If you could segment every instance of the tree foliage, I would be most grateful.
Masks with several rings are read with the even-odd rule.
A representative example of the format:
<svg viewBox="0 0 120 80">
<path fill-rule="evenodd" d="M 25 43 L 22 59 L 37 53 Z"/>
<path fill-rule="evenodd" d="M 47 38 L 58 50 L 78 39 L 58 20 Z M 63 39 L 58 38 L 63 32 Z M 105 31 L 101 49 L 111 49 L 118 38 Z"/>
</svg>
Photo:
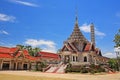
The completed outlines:
<svg viewBox="0 0 120 80">
<path fill-rule="evenodd" d="M 113 42 L 114 40 L 115 43 L 115 47 L 119 47 L 120 45 L 120 29 L 119 29 L 117 34 L 115 34 Z"/>
<path fill-rule="evenodd" d="M 33 48 L 34 47 L 27 45 L 29 46 L 19 45 L 15 45 L 18 47 L 22 50 L 24 49 L 28 50 L 28 51 L 31 56 L 35 56 L 37 52 L 40 52 L 41 50 L 41 49 L 37 47 Z"/>
<path fill-rule="evenodd" d="M 118 64 L 117 59 L 110 59 L 108 62 L 110 68 L 115 69 L 113 70 L 118 70 Z"/>
</svg>

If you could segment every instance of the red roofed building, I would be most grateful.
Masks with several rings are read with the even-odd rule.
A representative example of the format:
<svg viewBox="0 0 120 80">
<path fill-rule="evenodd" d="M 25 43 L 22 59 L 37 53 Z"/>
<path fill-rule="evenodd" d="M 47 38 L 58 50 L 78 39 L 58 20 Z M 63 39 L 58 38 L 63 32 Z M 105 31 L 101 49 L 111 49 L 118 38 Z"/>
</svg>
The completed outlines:
<svg viewBox="0 0 120 80">
<path fill-rule="evenodd" d="M 20 48 L 16 47 L 12 48 L 4 47 L 0 47 L 0 70 L 27 70 L 33 68 L 33 65 L 34 67 L 36 63 L 39 59 L 35 57 L 30 56 L 27 50 L 20 50 Z"/>
<path fill-rule="evenodd" d="M 49 52 L 45 52 L 41 51 L 42 52 L 38 52 L 36 56 L 37 57 L 39 57 L 41 61 L 42 62 L 46 62 L 44 63 L 50 64 L 59 63 L 60 62 L 60 58 L 58 54 Z"/>
<path fill-rule="evenodd" d="M 74 65 L 78 65 L 91 64 L 106 64 L 109 59 L 110 58 L 103 57 L 99 48 L 96 48 L 95 42 L 94 25 L 92 24 L 90 25 L 91 33 L 91 42 L 86 39 L 82 33 L 79 28 L 78 21 L 77 17 L 76 16 L 76 20 L 73 32 L 72 33 L 69 38 L 65 41 L 63 46 L 60 52 L 59 53 L 62 62 L 67 63 L 69 62 Z"/>
</svg>

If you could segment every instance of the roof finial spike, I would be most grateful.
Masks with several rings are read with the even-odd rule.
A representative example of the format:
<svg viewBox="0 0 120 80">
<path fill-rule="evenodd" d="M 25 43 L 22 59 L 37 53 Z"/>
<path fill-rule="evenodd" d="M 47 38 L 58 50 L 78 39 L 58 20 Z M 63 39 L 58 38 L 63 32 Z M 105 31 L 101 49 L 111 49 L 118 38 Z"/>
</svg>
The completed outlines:
<svg viewBox="0 0 120 80">
<path fill-rule="evenodd" d="M 78 10 L 76 6 L 76 24 L 78 24 Z"/>
<path fill-rule="evenodd" d="M 76 15 L 76 22 L 74 23 L 78 24 L 78 17 Z"/>
</svg>

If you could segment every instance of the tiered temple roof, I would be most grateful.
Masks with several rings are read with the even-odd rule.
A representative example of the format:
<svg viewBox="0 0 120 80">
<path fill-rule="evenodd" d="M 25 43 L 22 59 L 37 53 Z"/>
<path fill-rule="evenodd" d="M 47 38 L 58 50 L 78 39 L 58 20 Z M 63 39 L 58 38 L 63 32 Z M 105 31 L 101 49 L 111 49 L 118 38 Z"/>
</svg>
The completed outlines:
<svg viewBox="0 0 120 80">
<path fill-rule="evenodd" d="M 68 39 L 67 41 L 71 42 L 76 41 L 82 41 L 87 42 L 87 40 L 82 33 L 79 28 L 78 22 L 78 18 L 76 16 L 76 19 L 74 29 L 72 33 Z"/>
<path fill-rule="evenodd" d="M 88 51 L 93 51 L 98 55 L 102 56 L 101 51 L 97 48 L 95 48 L 95 42 L 94 41 L 96 40 L 93 39 L 94 37 L 93 38 L 94 35 L 93 36 L 94 33 L 93 32 L 95 31 L 92 31 L 92 36 L 93 34 L 92 38 L 92 40 L 94 42 L 89 42 L 84 36 L 80 30 L 79 27 L 78 22 L 78 18 L 76 17 L 75 25 L 72 33 L 70 36 L 67 40 L 67 41 L 64 42 L 64 46 L 62 47 L 61 51 L 69 51 L 74 53 L 81 52 L 88 52 L 86 51 L 90 52 Z M 91 25 L 93 29 L 94 27 L 93 22 Z"/>
</svg>

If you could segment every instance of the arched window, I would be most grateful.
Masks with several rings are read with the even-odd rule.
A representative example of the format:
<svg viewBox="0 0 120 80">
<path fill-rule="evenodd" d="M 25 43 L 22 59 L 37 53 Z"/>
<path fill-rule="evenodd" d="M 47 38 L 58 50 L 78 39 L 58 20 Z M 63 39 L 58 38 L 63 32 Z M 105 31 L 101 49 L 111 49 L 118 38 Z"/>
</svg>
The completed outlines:
<svg viewBox="0 0 120 80">
<path fill-rule="evenodd" d="M 87 57 L 85 55 L 84 60 L 84 62 L 87 62 Z"/>
<path fill-rule="evenodd" d="M 78 57 L 76 55 L 76 63 L 78 61 Z"/>
</svg>

